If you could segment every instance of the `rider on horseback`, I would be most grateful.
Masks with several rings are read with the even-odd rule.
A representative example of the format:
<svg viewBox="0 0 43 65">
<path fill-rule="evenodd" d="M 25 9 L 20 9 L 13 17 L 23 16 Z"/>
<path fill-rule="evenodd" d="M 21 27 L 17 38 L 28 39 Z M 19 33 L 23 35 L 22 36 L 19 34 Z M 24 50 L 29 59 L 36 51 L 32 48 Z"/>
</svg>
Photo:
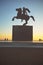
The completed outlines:
<svg viewBox="0 0 43 65">
<path fill-rule="evenodd" d="M 23 15 L 27 15 L 27 10 L 30 14 L 30 10 L 27 8 L 23 7 Z"/>
<path fill-rule="evenodd" d="M 19 16 L 19 18 L 22 14 L 22 9 L 21 8 L 17 8 L 16 11 L 18 11 L 17 16 Z"/>
<path fill-rule="evenodd" d="M 35 20 L 33 16 L 29 16 L 27 13 L 27 10 L 30 14 L 30 10 L 27 8 L 23 7 L 23 12 L 21 8 L 17 8 L 16 11 L 18 12 L 16 17 L 15 15 L 12 19 L 13 22 L 14 20 L 14 18 L 19 19 L 21 19 L 21 21 L 26 20 L 24 21 L 27 22 L 22 25 L 26 25 L 28 20 L 31 18 L 32 18 L 34 22 Z"/>
<path fill-rule="evenodd" d="M 17 16 L 21 17 L 19 16 L 23 15 L 25 16 L 26 14 L 27 16 L 27 10 L 30 14 L 30 10 L 27 8 L 23 7 L 23 11 L 22 10 L 21 8 L 17 8 L 16 11 L 18 11 Z M 21 13 L 23 12 L 23 14 Z"/>
</svg>

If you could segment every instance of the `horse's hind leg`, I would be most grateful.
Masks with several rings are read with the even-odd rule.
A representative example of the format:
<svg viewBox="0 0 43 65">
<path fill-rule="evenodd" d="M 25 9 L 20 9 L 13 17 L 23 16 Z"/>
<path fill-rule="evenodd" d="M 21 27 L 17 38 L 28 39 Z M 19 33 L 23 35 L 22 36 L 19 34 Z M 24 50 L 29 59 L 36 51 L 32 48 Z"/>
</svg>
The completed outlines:
<svg viewBox="0 0 43 65">
<path fill-rule="evenodd" d="M 27 20 L 25 21 L 26 23 L 23 24 L 23 26 L 26 26 L 27 23 Z"/>
</svg>

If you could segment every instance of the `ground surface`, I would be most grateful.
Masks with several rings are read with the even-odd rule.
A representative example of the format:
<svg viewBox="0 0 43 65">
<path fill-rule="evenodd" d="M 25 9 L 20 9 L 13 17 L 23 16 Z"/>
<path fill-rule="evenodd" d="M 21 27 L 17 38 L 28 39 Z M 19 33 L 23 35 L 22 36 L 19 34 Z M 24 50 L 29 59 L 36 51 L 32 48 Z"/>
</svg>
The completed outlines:
<svg viewBox="0 0 43 65">
<path fill-rule="evenodd" d="M 35 41 L 37 42 L 33 42 L 29 41 L 31 42 L 21 41 L 13 41 L 15 42 L 9 41 L 3 41 L 1 42 L 0 40 L 0 47 L 32 47 L 39 48 L 43 48 L 43 42 L 39 42 Z"/>
<path fill-rule="evenodd" d="M 0 65 L 43 65 L 43 42 L 6 42 L 2 41 L 4 42 L 0 42 Z M 34 45 L 34 43 L 35 43 L 35 44 Z"/>
</svg>

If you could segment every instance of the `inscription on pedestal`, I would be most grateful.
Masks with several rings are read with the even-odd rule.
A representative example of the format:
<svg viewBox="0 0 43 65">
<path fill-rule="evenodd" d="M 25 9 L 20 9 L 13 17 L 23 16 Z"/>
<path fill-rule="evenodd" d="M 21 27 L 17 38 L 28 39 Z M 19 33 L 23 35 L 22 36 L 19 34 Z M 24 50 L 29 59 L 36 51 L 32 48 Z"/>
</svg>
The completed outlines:
<svg viewBox="0 0 43 65">
<path fill-rule="evenodd" d="M 12 41 L 32 41 L 33 39 L 33 27 L 31 26 L 13 26 L 12 33 Z"/>
</svg>

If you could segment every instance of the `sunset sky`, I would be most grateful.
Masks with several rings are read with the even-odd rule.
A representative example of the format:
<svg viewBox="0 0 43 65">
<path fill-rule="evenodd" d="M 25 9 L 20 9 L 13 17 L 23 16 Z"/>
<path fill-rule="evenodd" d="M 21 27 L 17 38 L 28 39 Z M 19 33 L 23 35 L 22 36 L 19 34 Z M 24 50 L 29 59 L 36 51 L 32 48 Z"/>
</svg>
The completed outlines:
<svg viewBox="0 0 43 65">
<path fill-rule="evenodd" d="M 27 25 L 31 26 L 32 24 L 33 28 L 33 40 L 39 40 L 40 37 L 43 41 L 43 0 L 0 0 L 0 40 L 3 39 L 8 38 L 10 41 L 12 38 L 12 26 L 15 25 L 24 25 L 22 24 L 26 21 L 21 22 L 21 20 L 17 19 L 19 20 L 15 19 L 16 20 L 12 21 L 12 17 L 15 16 L 17 16 L 16 8 L 20 8 L 21 6 L 21 8 L 25 7 L 29 9 L 30 9 L 31 13 L 27 13 L 31 16 L 31 15 L 34 16 L 35 20 L 35 22 L 31 19 L 29 20 Z"/>
</svg>

